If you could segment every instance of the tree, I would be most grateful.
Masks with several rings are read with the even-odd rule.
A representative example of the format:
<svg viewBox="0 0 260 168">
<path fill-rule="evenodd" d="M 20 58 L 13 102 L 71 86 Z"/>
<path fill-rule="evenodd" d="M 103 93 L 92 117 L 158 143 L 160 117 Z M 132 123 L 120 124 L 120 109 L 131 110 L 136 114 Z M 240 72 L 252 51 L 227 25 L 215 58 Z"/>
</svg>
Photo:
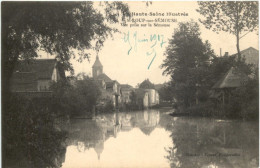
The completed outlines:
<svg viewBox="0 0 260 168">
<path fill-rule="evenodd" d="M 93 80 L 88 77 L 84 77 L 84 79 L 83 80 L 79 80 L 76 82 L 75 95 L 75 99 L 73 100 L 78 100 L 75 102 L 77 105 L 78 112 L 83 112 L 87 111 L 88 112 L 92 112 L 93 107 L 96 105 L 98 99 L 101 94 L 101 92 L 97 84 L 94 80 Z"/>
<path fill-rule="evenodd" d="M 68 80 L 57 81 L 59 82 L 51 84 L 51 89 L 53 92 L 53 98 L 52 98 L 55 103 L 56 107 L 57 111 L 62 111 L 64 115 L 64 113 L 75 116 L 76 115 L 83 115 L 81 114 L 88 115 L 92 115 L 92 111 L 97 102 L 99 97 L 101 96 L 101 92 L 96 82 L 87 76 L 83 74 L 81 74 L 81 79 L 78 79 L 74 78 L 69 80 L 72 82 L 68 82 Z"/>
<path fill-rule="evenodd" d="M 200 37 L 200 32 L 198 24 L 192 21 L 185 23 L 180 23 L 178 28 L 175 31 L 172 37 L 173 38 L 169 40 L 169 44 L 165 52 L 166 58 L 163 63 L 161 67 L 165 69 L 163 74 L 171 75 L 171 81 L 175 98 L 180 103 L 185 107 L 189 106 L 195 101 L 196 93 L 200 88 L 206 87 L 206 83 L 208 75 L 209 60 L 214 54 L 210 48 L 210 44 L 207 42 L 203 43 Z"/>
<path fill-rule="evenodd" d="M 173 94 L 172 87 L 170 83 L 170 82 L 164 84 L 163 85 L 158 91 L 160 96 L 160 100 L 165 101 L 173 101 L 173 96 L 172 96 Z"/>
<path fill-rule="evenodd" d="M 254 119 L 258 120 L 259 116 L 259 84 L 258 71 L 259 69 L 257 68 L 254 74 L 254 76 L 246 81 L 244 85 L 235 89 L 231 91 L 231 97 L 229 105 L 227 106 L 228 110 L 228 114 L 232 116 L 233 117 L 240 117 L 244 119 Z"/>
<path fill-rule="evenodd" d="M 98 51 L 107 37 L 117 30 L 108 25 L 107 23 L 115 23 L 119 22 L 120 18 L 125 19 L 125 17 L 130 16 L 128 6 L 121 2 L 103 2 L 104 14 L 94 9 L 94 5 L 93 2 L 2 2 L 2 60 L 3 84 L 4 90 L 8 90 L 9 80 L 12 74 L 15 65 L 19 59 L 31 59 L 39 57 L 37 53 L 40 50 L 56 56 L 56 57 L 62 64 L 64 69 L 73 72 L 70 61 L 71 58 L 77 58 L 78 61 L 90 57 L 86 50 L 94 49 Z M 93 46 L 93 40 L 95 43 Z"/>
<path fill-rule="evenodd" d="M 224 56 L 220 57 L 214 56 L 211 61 L 210 67 L 209 70 L 209 79 L 208 81 L 210 86 L 212 86 L 218 81 L 228 72 L 231 67 L 235 65 L 235 57 L 233 56 Z"/>
<path fill-rule="evenodd" d="M 239 44 L 239 40 L 247 34 L 247 33 L 258 30 L 258 1 L 223 1 L 207 2 L 203 2 L 198 2 L 199 8 L 197 12 L 206 17 L 205 20 L 200 20 L 200 22 L 204 24 L 206 28 L 211 29 L 215 32 L 225 31 L 230 33 L 236 36 L 236 45 L 239 59 L 241 57 Z M 243 36 L 242 33 L 246 33 Z"/>
</svg>

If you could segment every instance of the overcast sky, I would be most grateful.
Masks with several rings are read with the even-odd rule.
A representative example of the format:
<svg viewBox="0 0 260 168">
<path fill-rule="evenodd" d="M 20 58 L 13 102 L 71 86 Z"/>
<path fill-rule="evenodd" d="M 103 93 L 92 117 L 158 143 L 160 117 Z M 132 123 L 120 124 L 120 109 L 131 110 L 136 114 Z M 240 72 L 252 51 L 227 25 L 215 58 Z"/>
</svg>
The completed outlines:
<svg viewBox="0 0 260 168">
<path fill-rule="evenodd" d="M 177 22 L 170 23 L 170 27 L 162 27 L 158 28 L 154 27 L 123 27 L 120 25 L 115 26 L 123 33 L 114 34 L 114 39 L 108 39 L 104 44 L 104 46 L 98 55 L 103 66 L 103 71 L 112 79 L 117 81 L 122 84 L 130 84 L 135 87 L 137 83 L 141 83 L 144 79 L 149 78 L 155 84 L 167 82 L 171 78 L 161 75 L 163 71 L 160 66 L 165 58 L 163 54 L 168 44 L 168 41 L 172 36 L 174 30 L 177 26 L 179 22 L 192 20 L 199 22 L 198 20 L 201 16 L 195 11 L 198 7 L 196 2 L 162 2 L 154 1 L 152 5 L 146 6 L 145 2 L 139 2 L 131 1 L 133 2 L 128 2 L 131 12 L 143 12 L 148 13 L 153 12 L 164 13 L 171 12 L 175 13 L 180 12 L 184 12 L 188 14 L 188 16 L 182 16 L 172 17 L 168 16 L 158 17 L 154 16 L 150 17 L 133 17 L 136 18 L 144 18 L 149 19 L 162 18 L 177 19 Z M 235 36 L 227 33 L 216 34 L 210 30 L 204 28 L 204 26 L 200 24 L 202 41 L 208 40 L 211 43 L 212 47 L 218 56 L 220 52 L 220 48 L 222 48 L 222 54 L 227 51 L 231 54 L 236 53 L 236 41 Z M 75 70 L 75 74 L 82 72 L 92 75 L 92 66 L 95 60 L 96 53 L 91 51 L 92 55 L 89 62 L 86 60 L 81 63 L 75 61 L 71 61 Z M 258 49 L 258 35 L 255 33 L 250 33 L 240 40 L 240 49 L 242 50 L 251 47 Z M 135 43 L 133 36 L 136 35 L 139 40 L 148 38 L 150 41 L 150 36 L 157 37 L 157 43 L 151 42 L 139 42 Z M 125 35 L 129 33 L 131 47 L 130 46 Z M 151 48 L 152 44 L 155 46 Z"/>
</svg>

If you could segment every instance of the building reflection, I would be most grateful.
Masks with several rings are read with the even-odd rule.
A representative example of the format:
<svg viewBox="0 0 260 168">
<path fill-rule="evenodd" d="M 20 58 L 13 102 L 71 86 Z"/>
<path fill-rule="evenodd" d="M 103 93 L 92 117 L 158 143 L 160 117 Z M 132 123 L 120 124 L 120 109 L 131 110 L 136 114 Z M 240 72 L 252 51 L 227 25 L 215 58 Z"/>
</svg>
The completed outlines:
<svg viewBox="0 0 260 168">
<path fill-rule="evenodd" d="M 98 160 L 100 160 L 102 153 L 104 149 L 104 145 L 105 141 L 112 137 L 113 138 L 117 137 L 118 133 L 131 131 L 134 128 L 139 128 L 145 135 L 150 135 L 153 130 L 158 126 L 160 118 L 160 112 L 157 110 L 149 110 L 129 113 L 120 113 L 120 112 L 112 114 L 101 114 L 96 116 L 94 120 L 83 120 L 77 119 L 79 120 L 73 121 L 77 124 L 71 123 L 72 127 L 70 129 L 70 133 L 68 143 L 69 141 L 69 145 L 76 145 L 79 152 L 83 152 L 92 148 L 94 149 L 97 155 Z"/>
<path fill-rule="evenodd" d="M 143 141 L 157 139 L 157 136 L 163 135 L 163 140 L 168 139 L 168 141 L 161 141 L 162 146 L 166 145 L 165 151 L 159 155 L 164 155 L 170 163 L 170 167 L 185 168 L 207 168 L 205 167 L 228 168 L 232 167 L 241 168 L 249 167 L 254 168 L 259 164 L 258 153 L 259 146 L 258 137 L 258 122 L 246 122 L 231 120 L 220 120 L 205 118 L 173 117 L 155 110 L 149 110 L 132 113 L 119 113 L 98 115 L 94 120 L 76 120 L 71 126 L 67 145 L 77 146 L 78 152 L 92 151 L 96 154 L 87 155 L 97 158 L 95 165 L 108 163 L 107 162 L 101 163 L 101 161 L 107 161 L 109 152 L 117 148 L 115 151 L 119 151 L 124 148 L 122 143 L 130 143 L 130 141 L 123 138 L 128 136 L 132 138 L 136 135 L 142 137 L 140 144 Z M 122 145 L 118 148 L 114 143 Z M 112 156 L 119 157 L 114 152 Z M 147 151 L 153 151 L 150 147 Z M 168 134 L 161 134 L 165 131 Z M 146 146 L 146 142 L 144 142 L 143 146 Z M 128 156 L 126 151 L 124 156 Z"/>
</svg>

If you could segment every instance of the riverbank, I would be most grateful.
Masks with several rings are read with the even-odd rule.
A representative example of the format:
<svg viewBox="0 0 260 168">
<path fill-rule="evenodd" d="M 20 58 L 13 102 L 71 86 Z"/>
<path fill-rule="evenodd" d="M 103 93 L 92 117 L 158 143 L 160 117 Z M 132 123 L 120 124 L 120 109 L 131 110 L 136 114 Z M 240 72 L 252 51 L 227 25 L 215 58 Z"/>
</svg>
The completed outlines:
<svg viewBox="0 0 260 168">
<path fill-rule="evenodd" d="M 187 108 L 185 108 L 173 109 L 171 114 L 170 115 L 174 117 L 203 117 L 219 119 L 225 119 L 244 120 L 252 120 L 257 121 L 259 120 L 259 116 L 258 113 L 247 112 L 241 113 L 242 112 L 235 113 L 229 109 L 233 108 L 229 106 L 217 106 L 210 104 L 200 104 L 202 105 L 197 105 Z"/>
</svg>

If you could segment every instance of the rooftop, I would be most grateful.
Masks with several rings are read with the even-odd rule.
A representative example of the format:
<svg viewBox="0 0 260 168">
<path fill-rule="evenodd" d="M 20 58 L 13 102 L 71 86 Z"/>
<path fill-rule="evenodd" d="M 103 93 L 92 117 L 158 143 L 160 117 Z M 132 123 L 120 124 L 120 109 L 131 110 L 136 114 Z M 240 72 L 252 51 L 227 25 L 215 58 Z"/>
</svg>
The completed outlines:
<svg viewBox="0 0 260 168">
<path fill-rule="evenodd" d="M 111 82 L 112 81 L 105 73 L 101 73 L 103 74 L 98 75 L 96 79 L 99 80 L 104 80 L 106 82 Z"/>
<path fill-rule="evenodd" d="M 51 79 L 54 67 L 55 67 L 56 59 L 38 59 L 34 60 L 26 60 L 18 61 L 17 65 L 15 66 L 14 73 L 21 72 L 25 73 L 26 72 L 36 73 L 35 74 L 38 80 L 39 79 Z"/>
<path fill-rule="evenodd" d="M 245 62 L 248 64 L 254 64 L 258 65 L 259 61 L 259 51 L 256 49 L 252 47 L 250 47 L 246 49 L 241 51 L 241 56 L 245 58 Z M 233 56 L 237 56 L 237 54 L 233 54 Z"/>
<path fill-rule="evenodd" d="M 242 86 L 244 82 L 248 79 L 247 75 L 237 69 L 233 67 L 224 75 L 225 76 L 221 78 L 213 87 L 214 89 L 231 88 L 238 87 Z"/>
</svg>

